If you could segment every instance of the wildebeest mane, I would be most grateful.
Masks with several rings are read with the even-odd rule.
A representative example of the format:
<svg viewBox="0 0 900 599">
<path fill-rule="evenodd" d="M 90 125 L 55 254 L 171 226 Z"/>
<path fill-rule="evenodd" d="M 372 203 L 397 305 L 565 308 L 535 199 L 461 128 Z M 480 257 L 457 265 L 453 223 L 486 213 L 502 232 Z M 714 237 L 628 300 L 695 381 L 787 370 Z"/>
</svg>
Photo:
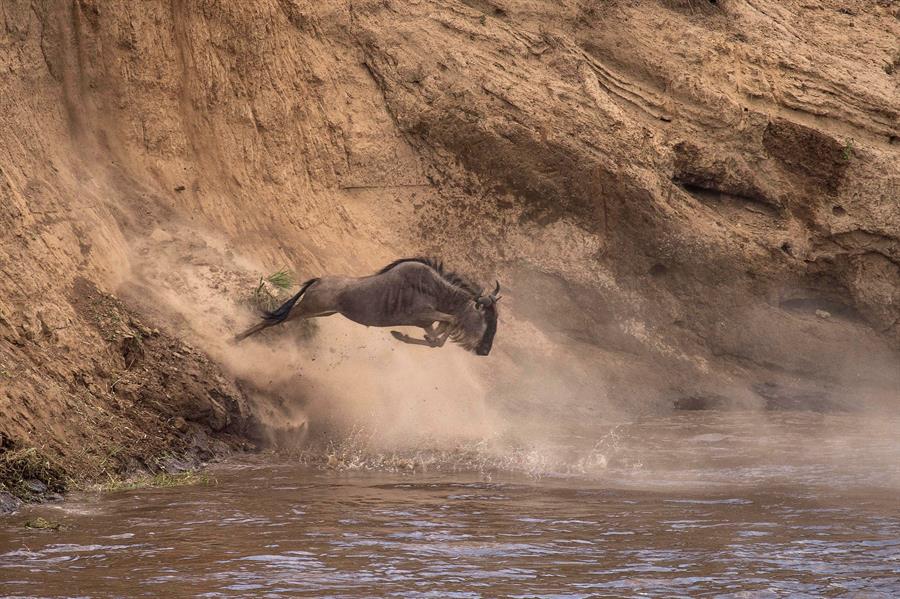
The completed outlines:
<svg viewBox="0 0 900 599">
<path fill-rule="evenodd" d="M 455 272 L 451 271 L 445 270 L 442 262 L 436 258 L 424 257 L 412 257 L 399 259 L 392 262 L 381 269 L 375 274 L 382 274 L 392 269 L 400 264 L 408 262 L 414 262 L 423 264 L 429 267 L 439 274 L 445 281 L 471 294 L 474 299 L 481 295 L 481 291 L 479 287 L 463 276 Z"/>
</svg>

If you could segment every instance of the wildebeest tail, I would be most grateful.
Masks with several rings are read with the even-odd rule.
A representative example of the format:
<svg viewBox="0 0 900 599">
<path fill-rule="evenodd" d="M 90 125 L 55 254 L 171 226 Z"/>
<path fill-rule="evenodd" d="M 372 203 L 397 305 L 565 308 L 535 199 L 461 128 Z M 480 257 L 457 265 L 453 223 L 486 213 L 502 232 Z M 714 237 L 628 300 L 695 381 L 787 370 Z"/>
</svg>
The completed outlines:
<svg viewBox="0 0 900 599">
<path fill-rule="evenodd" d="M 303 283 L 299 291 L 293 296 L 276 309 L 270 312 L 265 312 L 262 321 L 235 336 L 234 341 L 239 342 L 247 337 L 256 333 L 264 329 L 284 321 L 288 316 L 293 307 L 311 285 L 320 279 L 314 278 Z"/>
<path fill-rule="evenodd" d="M 314 278 L 303 283 L 299 291 L 275 310 L 265 312 L 263 318 L 269 324 L 277 324 L 285 320 L 293 307 L 311 285 L 320 279 Z"/>
</svg>

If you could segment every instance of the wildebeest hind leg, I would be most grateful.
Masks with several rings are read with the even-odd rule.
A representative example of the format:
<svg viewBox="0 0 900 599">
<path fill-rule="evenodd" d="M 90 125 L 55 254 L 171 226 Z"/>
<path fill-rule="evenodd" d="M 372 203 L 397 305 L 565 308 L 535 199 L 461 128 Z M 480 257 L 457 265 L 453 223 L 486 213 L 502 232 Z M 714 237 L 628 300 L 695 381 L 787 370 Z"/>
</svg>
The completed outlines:
<svg viewBox="0 0 900 599">
<path fill-rule="evenodd" d="M 250 336 L 270 326 L 274 326 L 270 322 L 263 321 L 247 329 L 233 338 L 233 341 L 237 343 Z"/>
<path fill-rule="evenodd" d="M 314 293 L 314 289 L 310 294 L 303 298 L 299 303 L 294 306 L 285 321 L 302 320 L 312 318 L 334 315 L 337 311 L 325 308 L 321 302 L 316 301 L 312 294 Z"/>
<path fill-rule="evenodd" d="M 300 303 L 294 306 L 288 316 L 283 321 L 274 323 L 265 320 L 251 327 L 234 337 L 234 342 L 239 342 L 256 333 L 267 328 L 293 320 L 300 320 L 318 317 L 330 316 L 336 313 L 335 311 L 313 311 L 309 309 L 309 305 L 304 306 L 302 299 Z"/>
</svg>

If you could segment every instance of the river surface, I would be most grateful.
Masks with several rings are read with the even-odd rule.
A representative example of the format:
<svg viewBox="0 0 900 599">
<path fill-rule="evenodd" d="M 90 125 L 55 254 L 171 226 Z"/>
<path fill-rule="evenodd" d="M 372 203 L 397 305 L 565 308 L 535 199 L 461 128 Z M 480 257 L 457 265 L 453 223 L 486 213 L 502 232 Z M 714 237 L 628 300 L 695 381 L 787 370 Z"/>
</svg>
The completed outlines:
<svg viewBox="0 0 900 599">
<path fill-rule="evenodd" d="M 755 415 L 686 413 L 566 436 L 538 447 L 500 448 L 483 443 L 441 452 L 424 449 L 396 456 L 342 448 L 316 464 L 286 456 L 260 455 L 214 468 L 217 484 L 161 489 L 75 494 L 61 504 L 36 506 L 0 520 L 0 595 L 15 597 L 627 597 L 737 596 L 742 597 L 900 597 L 900 421 L 894 418 L 788 413 Z M 22 523 L 38 515 L 63 523 L 60 531 L 25 529 Z"/>
</svg>

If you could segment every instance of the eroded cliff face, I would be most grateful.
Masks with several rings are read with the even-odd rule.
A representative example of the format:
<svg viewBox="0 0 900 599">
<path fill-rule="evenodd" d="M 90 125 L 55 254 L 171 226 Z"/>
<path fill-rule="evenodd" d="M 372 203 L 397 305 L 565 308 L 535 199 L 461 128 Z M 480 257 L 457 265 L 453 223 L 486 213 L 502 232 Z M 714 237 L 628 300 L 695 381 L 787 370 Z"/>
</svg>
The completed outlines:
<svg viewBox="0 0 900 599">
<path fill-rule="evenodd" d="M 538 2 L 533 0 L 161 2 L 16 0 L 0 4 L 0 224 L 0 405 L 1 447 L 38 447 L 84 477 L 128 467 L 134 460 L 196 445 L 210 430 L 225 445 L 263 421 L 274 425 L 308 394 L 299 378 L 272 374 L 277 356 L 235 352 L 224 340 L 251 317 L 237 302 L 260 274 L 288 265 L 301 279 L 327 272 L 364 275 L 399 255 L 433 254 L 487 282 L 499 277 L 505 288 L 501 328 L 490 362 L 471 366 L 508 413 L 550 410 L 589 413 L 592 400 L 622 410 L 666 410 L 678 405 L 849 407 L 894 406 L 900 389 L 900 26 L 895 3 L 864 0 L 810 4 L 781 0 Z M 566 398 L 544 383 L 549 376 L 565 382 Z"/>
</svg>

